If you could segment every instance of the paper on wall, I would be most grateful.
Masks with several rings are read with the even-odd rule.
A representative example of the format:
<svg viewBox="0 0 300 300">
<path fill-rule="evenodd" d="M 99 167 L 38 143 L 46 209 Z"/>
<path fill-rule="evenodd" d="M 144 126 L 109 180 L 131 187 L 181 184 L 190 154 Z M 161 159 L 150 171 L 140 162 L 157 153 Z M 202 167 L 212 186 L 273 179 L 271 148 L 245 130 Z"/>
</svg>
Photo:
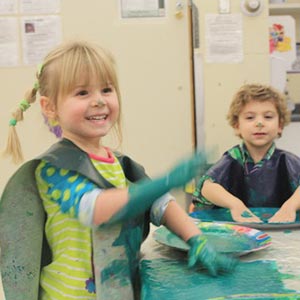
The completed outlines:
<svg viewBox="0 0 300 300">
<path fill-rule="evenodd" d="M 60 13 L 60 8 L 61 0 L 20 0 L 20 12 L 23 14 L 55 14 Z"/>
<path fill-rule="evenodd" d="M 206 62 L 211 63 L 237 63 L 242 62 L 243 58 L 243 41 L 242 14 L 207 14 L 205 20 L 206 24 L 205 28 L 206 54 Z"/>
<path fill-rule="evenodd" d="M 61 18 L 58 16 L 37 16 L 35 17 L 23 17 L 21 20 L 22 33 L 23 55 L 23 60 L 25 65 L 35 65 L 39 63 L 43 60 L 45 56 L 48 52 L 62 41 Z"/>
<path fill-rule="evenodd" d="M 13 14 L 17 13 L 17 0 L 1 0 L 0 3 L 0 14 L 2 15 L 9 14 Z"/>
<path fill-rule="evenodd" d="M 18 26 L 17 19 L 13 17 L 7 17 L 3 18 L 0 18 L 0 67 L 8 67 L 17 66 L 19 62 L 18 43 Z"/>
</svg>

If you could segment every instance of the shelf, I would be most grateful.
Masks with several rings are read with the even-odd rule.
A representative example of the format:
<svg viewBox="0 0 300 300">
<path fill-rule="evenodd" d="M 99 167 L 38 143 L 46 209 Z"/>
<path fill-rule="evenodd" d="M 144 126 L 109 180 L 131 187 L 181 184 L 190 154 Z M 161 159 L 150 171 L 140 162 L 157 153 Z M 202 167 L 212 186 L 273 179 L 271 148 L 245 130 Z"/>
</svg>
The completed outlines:
<svg viewBox="0 0 300 300">
<path fill-rule="evenodd" d="M 280 4 L 269 4 L 269 11 L 273 14 L 277 14 L 277 13 L 281 15 L 288 14 L 300 14 L 300 3 L 284 3 Z"/>
</svg>

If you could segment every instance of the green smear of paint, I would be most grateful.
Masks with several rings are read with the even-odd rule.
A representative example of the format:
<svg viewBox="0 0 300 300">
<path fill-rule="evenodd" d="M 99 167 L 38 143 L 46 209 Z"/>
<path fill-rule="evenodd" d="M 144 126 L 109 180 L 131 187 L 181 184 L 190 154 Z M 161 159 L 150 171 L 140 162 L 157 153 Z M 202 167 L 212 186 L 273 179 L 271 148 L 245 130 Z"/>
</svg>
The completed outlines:
<svg viewBox="0 0 300 300">
<path fill-rule="evenodd" d="M 241 216 L 247 218 L 249 218 L 253 216 L 249 213 L 251 212 L 245 211 L 244 211 Z"/>
<path fill-rule="evenodd" d="M 300 294 L 289 293 L 287 294 L 280 294 L 276 293 L 268 294 L 257 294 L 256 295 L 252 294 L 244 294 L 234 295 L 226 297 L 221 297 L 208 299 L 211 300 L 227 300 L 231 299 L 240 300 L 273 300 L 277 299 L 284 300 L 299 300 L 300 298 Z"/>
<path fill-rule="evenodd" d="M 267 261 L 241 262 L 236 268 L 232 274 L 223 274 L 217 277 L 210 277 L 205 270 L 188 269 L 186 261 L 180 260 L 154 259 L 156 260 L 142 260 L 141 265 L 142 289 L 142 300 L 149 300 L 166 299 L 170 300 L 185 299 L 190 300 L 211 299 L 215 298 L 220 299 L 232 299 L 227 297 L 244 294 L 253 294 L 257 295 L 262 294 L 280 294 L 295 293 L 296 291 L 286 289 L 281 280 L 281 274 L 278 270 L 277 265 L 275 261 Z M 236 298 L 234 299 L 257 299 L 256 298 Z M 298 298 L 286 298 L 289 299 L 300 299 L 300 293 Z M 275 299 L 273 298 L 261 298 L 264 299 Z"/>
<path fill-rule="evenodd" d="M 190 216 L 197 219 L 201 219 L 203 221 L 216 221 L 229 222 L 233 222 L 229 209 L 221 208 L 216 208 L 218 209 L 214 209 L 202 210 L 196 211 L 190 214 Z M 253 214 L 260 218 L 264 223 L 268 223 L 268 221 L 279 209 L 280 208 L 260 207 L 251 207 L 253 208 L 249 208 Z M 300 223 L 300 214 L 298 213 L 297 213 L 295 222 L 290 222 L 293 223 Z M 244 213 L 248 213 L 246 211 L 242 213 L 244 214 L 241 216 L 247 217 L 251 216 Z M 283 224 L 281 223 L 271 223 L 274 224 Z"/>
<path fill-rule="evenodd" d="M 271 237 L 263 232 L 253 229 L 231 224 L 222 224 L 206 222 L 202 222 L 197 225 L 206 236 L 208 240 L 219 252 L 236 255 L 240 255 L 249 252 L 267 247 L 271 242 Z M 189 247 L 184 241 L 165 227 L 160 227 L 155 231 L 153 236 L 156 241 L 165 245 L 175 248 L 188 251 Z"/>
</svg>

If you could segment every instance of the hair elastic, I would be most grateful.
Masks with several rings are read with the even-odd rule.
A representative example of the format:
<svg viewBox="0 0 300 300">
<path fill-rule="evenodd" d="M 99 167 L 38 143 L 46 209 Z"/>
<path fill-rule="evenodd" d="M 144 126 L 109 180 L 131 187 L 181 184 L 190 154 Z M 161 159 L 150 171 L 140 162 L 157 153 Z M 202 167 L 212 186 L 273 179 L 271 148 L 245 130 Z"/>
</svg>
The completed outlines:
<svg viewBox="0 0 300 300">
<path fill-rule="evenodd" d="M 30 105 L 26 99 L 22 100 L 19 104 L 19 108 L 22 109 L 20 110 L 24 112 L 25 111 L 30 107 Z"/>
<path fill-rule="evenodd" d="M 43 64 L 38 64 L 37 69 L 37 77 L 39 78 L 41 74 L 43 68 Z"/>
<path fill-rule="evenodd" d="M 12 118 L 11 120 L 10 118 L 9 125 L 10 126 L 16 126 L 17 122 L 18 121 L 14 118 Z"/>
<path fill-rule="evenodd" d="M 34 84 L 34 90 L 37 91 L 39 90 L 39 83 L 37 80 Z"/>
</svg>

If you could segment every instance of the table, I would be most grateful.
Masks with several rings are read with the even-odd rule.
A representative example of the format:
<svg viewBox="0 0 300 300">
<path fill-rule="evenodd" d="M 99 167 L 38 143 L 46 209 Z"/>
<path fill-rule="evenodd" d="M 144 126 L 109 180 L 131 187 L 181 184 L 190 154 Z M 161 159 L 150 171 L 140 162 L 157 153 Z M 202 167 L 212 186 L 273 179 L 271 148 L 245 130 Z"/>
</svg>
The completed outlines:
<svg viewBox="0 0 300 300">
<path fill-rule="evenodd" d="M 152 225 L 150 235 L 143 245 L 142 250 L 143 255 L 141 263 L 141 270 L 142 300 L 165 299 L 171 300 L 180 299 L 191 300 L 212 299 L 216 300 L 227 299 L 300 299 L 300 228 L 280 230 L 261 230 L 267 233 L 272 237 L 272 244 L 268 248 L 255 252 L 253 252 L 239 258 L 241 262 L 232 274 L 225 274 L 214 278 L 206 274 L 204 270 L 192 270 L 187 268 L 186 263 L 187 252 L 176 250 L 164 245 L 159 244 L 153 239 L 152 234 L 157 228 Z"/>
</svg>

